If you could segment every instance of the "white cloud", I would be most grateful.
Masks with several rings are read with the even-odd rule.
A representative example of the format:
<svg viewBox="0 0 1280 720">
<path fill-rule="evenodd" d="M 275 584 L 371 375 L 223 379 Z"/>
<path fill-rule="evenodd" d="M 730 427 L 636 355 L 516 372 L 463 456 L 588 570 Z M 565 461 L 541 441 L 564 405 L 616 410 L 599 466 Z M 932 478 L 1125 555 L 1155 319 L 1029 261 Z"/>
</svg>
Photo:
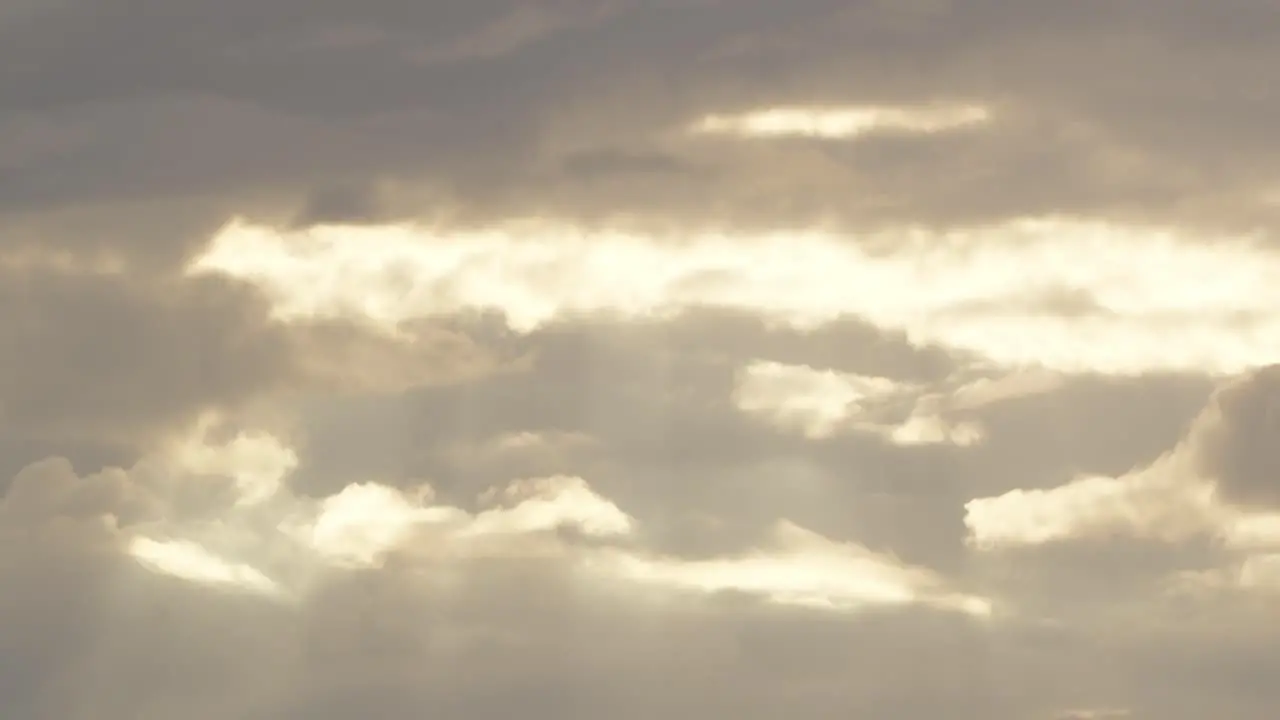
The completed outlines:
<svg viewBox="0 0 1280 720">
<path fill-rule="evenodd" d="M 569 527 L 593 537 L 623 537 L 635 531 L 635 521 L 611 502 L 593 492 L 583 479 L 569 476 L 554 476 L 514 482 L 506 488 L 500 497 L 517 503 L 511 508 L 496 507 L 481 512 L 465 530 L 464 535 L 510 534 L 544 532 Z M 483 499 L 490 500 L 497 498 L 498 493 L 486 493 Z"/>
<path fill-rule="evenodd" d="M 737 408 L 743 412 L 763 419 L 785 429 L 794 429 L 813 439 L 828 437 L 840 432 L 864 432 L 882 435 L 891 442 L 902 445 L 949 443 L 968 446 L 982 439 L 981 429 L 973 423 L 950 423 L 938 414 L 937 397 L 922 395 L 919 388 L 884 378 L 768 361 L 757 361 L 746 366 L 738 374 L 733 399 Z M 914 401 L 914 406 L 905 420 L 879 420 L 874 411 L 881 405 L 905 399 Z"/>
<path fill-rule="evenodd" d="M 128 553 L 141 564 L 158 572 L 200 584 L 231 587 L 268 595 L 275 595 L 281 591 L 279 585 L 259 570 L 247 564 L 230 561 L 215 554 L 197 543 L 180 540 L 156 540 L 145 537 L 134 537 L 128 547 Z"/>
<path fill-rule="evenodd" d="M 985 549 L 1046 544 L 1074 539 L 1097 538 L 1120 535 L 1177 543 L 1194 537 L 1213 537 L 1226 547 L 1247 552 L 1280 548 L 1280 513 L 1242 509 L 1223 502 L 1212 482 L 1187 473 L 1175 456 L 1121 477 L 1090 476 L 1078 478 L 1064 485 L 1048 489 L 1016 489 L 999 496 L 971 500 L 965 504 L 965 520 L 971 544 Z"/>
<path fill-rule="evenodd" d="M 519 480 L 481 494 L 477 512 L 437 502 L 429 484 L 405 490 L 374 482 L 357 482 L 326 498 L 310 499 L 293 495 L 284 480 L 296 462 L 292 450 L 266 432 L 239 432 L 219 442 L 208 422 L 129 469 L 100 476 L 120 489 L 92 508 L 104 518 L 114 518 L 115 503 L 139 492 L 151 499 L 156 511 L 134 522 L 103 524 L 140 567 L 192 583 L 236 590 L 280 601 L 300 601 L 324 572 L 381 566 L 390 556 L 431 567 L 437 579 L 458 578 L 470 561 L 491 557 L 514 559 L 553 558 L 592 582 L 634 585 L 658 590 L 701 593 L 735 591 L 772 603 L 845 611 L 876 605 L 925 605 L 973 615 L 990 614 L 990 601 L 952 589 L 937 574 L 852 543 L 837 543 L 782 519 L 766 546 L 695 560 L 656 555 L 644 547 L 644 528 L 616 504 L 595 492 L 583 478 L 560 475 Z M 63 514 L 85 504 L 64 494 L 89 486 L 63 461 L 26 471 L 1 507 Z M 251 489 L 254 502 L 244 502 L 244 495 L 203 509 L 186 507 L 180 513 L 172 503 L 192 485 L 220 480 Z M 243 479 L 269 477 L 273 495 L 261 498 L 258 486 Z"/>
<path fill-rule="evenodd" d="M 1175 544 L 1195 539 L 1209 540 L 1231 555 L 1231 566 L 1179 574 L 1176 584 L 1193 589 L 1235 588 L 1254 589 L 1280 588 L 1280 511 L 1271 506 L 1242 504 L 1223 491 L 1233 483 L 1243 486 L 1274 483 L 1270 461 L 1274 456 L 1274 444 L 1269 437 L 1260 444 L 1237 444 L 1239 438 L 1258 439 L 1258 413 L 1265 415 L 1275 394 L 1276 367 L 1270 366 L 1224 384 L 1191 426 L 1183 440 L 1155 461 L 1119 477 L 1086 476 L 1051 489 L 1016 489 L 1001 495 L 970 500 L 965 506 L 969 544 L 983 550 L 1031 546 L 1081 539 L 1099 540 L 1123 536 Z M 1223 475 L 1223 446 L 1229 448 L 1228 473 Z"/>
<path fill-rule="evenodd" d="M 490 551 L 521 553 L 520 547 L 503 545 L 512 538 L 535 536 L 563 529 L 575 529 L 587 536 L 607 538 L 624 536 L 632 532 L 635 522 L 612 503 L 596 494 L 581 478 L 561 476 L 514 481 L 502 491 L 492 490 L 480 498 L 494 506 L 475 514 L 454 506 L 430 504 L 431 487 L 424 485 L 409 493 L 377 483 L 354 484 L 320 501 L 316 510 L 304 510 L 286 524 L 286 531 L 329 561 L 348 566 L 378 565 L 390 550 L 405 549 L 423 556 L 442 557 Z"/>
<path fill-rule="evenodd" d="M 862 402 L 880 400 L 896 395 L 900 391 L 895 382 L 885 378 L 871 377 L 801 366 L 762 361 L 748 365 L 739 372 L 733 398 L 738 409 L 749 414 L 760 415 L 784 427 L 791 426 L 814 438 L 825 437 L 834 433 L 862 409 Z"/>
<path fill-rule="evenodd" d="M 912 107 L 876 106 L 848 107 L 780 107 L 756 110 L 738 114 L 713 114 L 704 117 L 692 125 L 693 132 L 703 134 L 724 134 L 752 138 L 772 138 L 794 136 L 827 139 L 851 139 L 875 133 L 892 132 L 920 134 L 932 134 L 985 124 L 992 119 L 992 112 L 983 106 L 968 104 L 952 104 Z"/>
<path fill-rule="evenodd" d="M 360 319 L 393 333 L 401 321 L 480 309 L 500 312 L 516 331 L 527 332 L 569 314 L 601 313 L 622 319 L 672 315 L 690 307 L 708 306 L 745 310 L 808 329 L 850 315 L 891 331 L 904 331 L 911 340 L 975 354 L 1004 368 L 1120 374 L 1170 370 L 1228 374 L 1269 362 L 1280 353 L 1280 258 L 1245 238 L 1204 241 L 1167 231 L 1043 218 L 943 233 L 905 229 L 854 239 L 809 230 L 749 237 L 697 232 L 686 238 L 654 238 L 539 223 L 512 224 L 481 231 L 442 234 L 414 226 L 323 226 L 293 233 L 237 221 L 226 226 L 188 270 L 193 273 L 220 273 L 253 282 L 269 294 L 281 319 L 340 316 Z"/>
<path fill-rule="evenodd" d="M 936 415 L 913 412 L 903 423 L 888 426 L 878 425 L 869 428 L 884 435 L 893 443 L 902 446 L 949 444 L 960 446 L 971 446 L 984 440 L 984 431 L 980 425 L 972 422 L 950 423 Z"/>
<path fill-rule="evenodd" d="M 226 443 L 212 444 L 207 439 L 219 421 L 212 417 L 205 417 L 199 422 L 195 431 L 181 438 L 166 454 L 175 471 L 200 475 L 219 475 L 233 478 L 240 495 L 238 502 L 245 504 L 257 504 L 270 498 L 278 492 L 284 479 L 297 467 L 298 459 L 296 453 L 269 434 L 239 432 Z"/>
<path fill-rule="evenodd" d="M 1079 478 L 1065 485 L 1049 489 L 1013 490 L 999 496 L 972 500 L 965 504 L 965 521 L 972 544 L 984 548 L 1036 545 L 1076 538 L 1123 534 L 1174 541 L 1211 531 L 1218 526 L 1221 510 L 1215 502 L 1211 486 L 1164 474 L 1162 469 L 1119 478 L 1095 476 Z"/>
<path fill-rule="evenodd" d="M 620 553 L 606 556 L 605 571 L 639 583 L 674 589 L 707 593 L 734 591 L 759 596 L 780 604 L 835 609 L 854 609 L 866 606 L 924 604 L 984 617 L 992 612 L 992 604 L 984 598 L 948 591 L 940 579 L 928 570 L 907 566 L 890 556 L 878 554 L 852 543 L 837 543 L 784 520 L 775 526 L 772 547 L 735 557 L 691 561 Z"/>
</svg>

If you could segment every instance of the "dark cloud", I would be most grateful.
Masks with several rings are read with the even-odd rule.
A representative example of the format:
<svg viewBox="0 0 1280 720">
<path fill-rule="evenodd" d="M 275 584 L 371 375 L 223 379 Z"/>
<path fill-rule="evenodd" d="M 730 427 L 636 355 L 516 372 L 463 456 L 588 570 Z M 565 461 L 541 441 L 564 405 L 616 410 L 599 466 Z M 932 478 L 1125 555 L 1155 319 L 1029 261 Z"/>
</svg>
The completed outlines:
<svg viewBox="0 0 1280 720">
<path fill-rule="evenodd" d="M 413 330 L 414 343 L 394 340 L 350 323 L 329 322 L 288 326 L 271 321 L 266 301 L 249 287 L 214 279 L 155 279 L 123 273 L 88 273 L 18 265 L 0 269 L 0 364 L 0 436 L 11 451 L 4 460 L 15 469 L 46 455 L 69 453 L 86 462 L 127 461 L 161 437 L 180 431 L 203 412 L 259 412 L 262 399 L 318 391 L 394 390 L 441 382 L 457 382 L 514 366 L 518 358 L 496 356 L 457 330 L 424 324 Z"/>
<path fill-rule="evenodd" d="M 749 316 L 707 311 L 691 313 L 676 321 L 619 325 L 603 321 L 567 322 L 522 338 L 508 337 L 509 353 L 534 358 L 528 372 L 499 375 L 480 382 L 404 393 L 320 402 L 306 413 L 310 435 L 296 482 L 305 492 L 325 494 L 362 475 L 386 478 L 429 478 L 458 502 L 468 502 L 481 490 L 523 474 L 564 472 L 591 476 L 602 492 L 645 514 L 713 512 L 724 503 L 757 503 L 760 520 L 772 520 L 782 504 L 800 500 L 782 485 L 770 492 L 768 478 L 779 472 L 809 472 L 820 482 L 850 482 L 827 477 L 829 469 L 812 466 L 847 456 L 848 450 L 818 446 L 748 418 L 731 405 L 734 379 L 741 365 L 754 359 L 814 364 L 914 381 L 941 378 L 955 362 L 935 349 L 913 349 L 903 338 L 881 334 L 853 321 L 814 334 L 769 327 Z M 589 440 L 568 448 L 552 462 L 486 448 L 504 433 L 579 434 Z M 468 461 L 458 448 L 469 445 L 488 462 Z M 864 439 L 854 449 L 876 454 L 879 440 Z"/>
<path fill-rule="evenodd" d="M 203 409 L 231 407 L 285 379 L 292 359 L 286 335 L 268 324 L 265 304 L 247 289 L 213 281 L 170 283 L 139 282 L 127 276 L 17 270 L 6 272 L 0 291 L 7 298 L 0 303 L 0 330 L 6 337 L 0 395 L 6 434 L 72 440 L 90 439 L 126 444 L 151 436 Z"/>
<path fill-rule="evenodd" d="M 789 710 L 808 714 L 893 712 L 903 717 L 1015 718 L 1050 716 L 1070 708 L 1128 707 L 1189 720 L 1196 715 L 1184 708 L 1232 708 L 1245 718 L 1259 717 L 1271 695 L 1265 669 L 1275 663 L 1274 643 L 1232 628 L 1240 614 L 1210 618 L 1210 607 L 1180 618 L 1181 629 L 1111 614 L 1070 625 L 1029 617 L 982 623 L 924 611 L 892 610 L 845 616 L 765 607 L 728 598 L 684 599 L 655 608 L 629 592 L 577 581 L 553 560 L 483 560 L 465 568 L 465 581 L 443 591 L 411 564 L 329 575 L 297 606 L 205 589 L 145 573 L 125 561 L 94 521 L 95 513 L 123 507 L 105 502 L 89 513 L 56 503 L 35 514 L 31 502 L 11 493 L 0 512 L 0 529 L 10 540 L 19 526 L 46 531 L 0 553 L 0 576 L 12 590 L 0 600 L 1 691 L 13 717 L 131 717 L 146 711 L 182 711 L 186 717 L 343 717 L 354 712 L 396 720 L 430 713 L 469 718 L 504 717 L 519 709 L 533 717 L 666 716 L 689 719 L 723 712 L 761 719 Z M 55 461 L 38 470 L 66 483 L 77 479 Z M 124 475 L 113 474 L 119 488 L 128 488 Z M 47 531 L 61 526 L 60 542 Z"/>
<path fill-rule="evenodd" d="M 1246 506 L 1275 509 L 1280 507 L 1280 415 L 1280 365 L 1273 365 L 1255 371 L 1227 385 L 1215 394 L 1212 402 L 1200 418 L 1186 442 L 1191 460 L 1202 474 L 1215 481 L 1224 500 Z"/>
<path fill-rule="evenodd" d="M 1014 215 L 1081 212 L 1133 218 L 1243 226 L 1274 223 L 1276 210 L 1259 199 L 1276 173 L 1268 135 L 1280 106 L 1263 73 L 1275 48 L 1263 30 L 1274 9 L 1252 0 L 1215 4 L 1212 22 L 1192 3 L 1011 3 L 994 0 L 959 7 L 947 3 L 749 2 L 478 2 L 459 8 L 382 0 L 352 7 L 328 2 L 299 11 L 234 2 L 181 10 L 151 2 L 66 3 L 16 16 L 1 29 L 5 139 L 0 152 L 0 207 L 51 210 L 110 200 L 209 195 L 292 208 L 337 176 L 356 187 L 392 181 L 416 187 L 397 211 L 421 214 L 423 196 L 475 219 L 510 213 L 782 225 L 837 218 L 856 224 L 898 221 L 975 222 Z M 700 113 L 782 103 L 913 102 L 947 98 L 989 101 L 998 113 L 993 127 L 923 141 L 889 136 L 853 144 L 705 142 L 673 138 L 681 126 Z"/>
<path fill-rule="evenodd" d="M 378 188 L 367 186 L 333 184 L 318 188 L 307 196 L 305 204 L 296 217 L 294 224 L 299 227 L 307 227 L 325 224 L 373 224 L 387 219 L 383 215 Z"/>
<path fill-rule="evenodd" d="M 732 403 L 734 376 L 744 364 L 759 359 L 889 377 L 939 391 L 965 362 L 850 321 L 807 333 L 770 326 L 750 316 L 703 310 L 663 323 L 564 322 L 523 338 L 489 339 L 510 354 L 534 357 L 528 372 L 498 375 L 473 383 L 425 388 L 414 392 L 325 399 L 308 406 L 300 468 L 292 481 L 302 493 L 325 495 L 358 478 L 430 480 L 448 500 L 467 506 L 484 490 L 523 476 L 578 474 L 645 522 L 654 543 L 668 552 L 697 556 L 758 541 L 777 517 L 786 517 L 832 537 L 861 542 L 923 564 L 959 572 L 966 569 L 964 502 L 1022 487 L 1052 487 L 1080 474 L 1122 474 L 1157 457 L 1178 441 L 1213 389 L 1206 378 L 1169 376 L 1122 380 L 1093 377 L 1066 378 L 1058 389 L 976 408 L 962 415 L 987 427 L 987 441 L 972 447 L 930 446 L 896 447 L 875 435 L 855 433 L 814 441 L 743 414 Z M 501 446 L 519 432 L 539 435 L 523 447 Z"/>
<path fill-rule="evenodd" d="M 1148 375 L 1139 381 L 1093 376 L 1064 377 L 1063 385 L 1054 392 L 1026 396 L 985 407 L 976 413 L 988 430 L 988 442 L 971 453 L 972 465 L 965 469 L 977 479 L 980 496 L 995 496 L 1013 488 L 1049 488 L 1081 475 L 1119 476 L 1150 463 L 1181 440 L 1213 391 L 1214 382 L 1206 377 L 1183 375 Z"/>
</svg>

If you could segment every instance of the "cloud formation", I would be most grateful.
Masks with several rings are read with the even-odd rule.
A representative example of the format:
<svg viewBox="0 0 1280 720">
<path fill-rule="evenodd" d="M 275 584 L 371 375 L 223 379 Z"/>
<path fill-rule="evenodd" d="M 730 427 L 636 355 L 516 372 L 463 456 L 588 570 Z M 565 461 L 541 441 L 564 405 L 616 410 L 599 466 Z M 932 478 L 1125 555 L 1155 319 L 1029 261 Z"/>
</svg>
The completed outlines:
<svg viewBox="0 0 1280 720">
<path fill-rule="evenodd" d="M 1231 554 L 1234 565 L 1227 583 L 1250 589 L 1280 588 L 1271 568 L 1280 549 L 1280 514 L 1267 492 L 1275 483 L 1275 443 L 1263 440 L 1274 435 L 1266 414 L 1277 398 L 1276 376 L 1280 366 L 1270 365 L 1221 387 L 1190 427 L 1185 437 L 1172 449 L 1150 464 L 1118 477 L 1085 476 L 1051 489 L 1013 490 L 1000 496 L 974 499 L 966 504 L 966 522 L 973 545 L 989 550 L 1022 545 L 1036 545 L 1121 535 L 1167 543 L 1186 543 L 1198 538 L 1210 540 Z M 1221 582 L 1221 569 L 1183 576 L 1209 582 Z"/>
<path fill-rule="evenodd" d="M 1277 8 L 1273 2 L 913 0 L 368 0 L 362 1 L 0 0 L 0 654 L 0 705 L 7 720 L 449 718 L 866 717 L 1022 720 L 1272 718 L 1277 703 L 1280 507 L 1277 402 L 1280 350 L 1280 158 L 1274 148 Z"/>
<path fill-rule="evenodd" d="M 196 277 L 213 274 L 247 280 L 266 290 L 280 318 L 351 317 L 391 330 L 404 320 L 463 312 L 497 312 L 518 332 L 527 332 L 563 316 L 600 313 L 624 319 L 670 316 L 682 310 L 706 306 L 754 312 L 806 329 L 850 315 L 890 331 L 904 332 L 915 344 L 935 344 L 1009 367 L 1035 366 L 1075 373 L 1203 372 L 1230 375 L 1276 356 L 1278 299 L 1269 278 L 1280 270 L 1273 255 L 1246 238 L 1209 242 L 1168 232 L 1048 219 L 1015 221 L 999 226 L 939 234 L 909 228 L 865 239 L 878 251 L 813 230 L 754 236 L 714 234 L 665 241 L 616 231 L 594 232 L 535 223 L 440 237 L 416 226 L 321 226 L 297 234 L 233 221 L 188 268 Z"/>
</svg>

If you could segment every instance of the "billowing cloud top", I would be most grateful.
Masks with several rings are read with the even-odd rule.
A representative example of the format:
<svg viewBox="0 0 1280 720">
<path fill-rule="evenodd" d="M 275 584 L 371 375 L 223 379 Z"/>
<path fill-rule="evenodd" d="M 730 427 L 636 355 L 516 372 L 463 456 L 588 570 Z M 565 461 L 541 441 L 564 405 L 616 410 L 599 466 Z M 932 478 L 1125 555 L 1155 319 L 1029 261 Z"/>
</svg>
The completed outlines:
<svg viewBox="0 0 1280 720">
<path fill-rule="evenodd" d="M 872 717 L 995 720 L 1274 718 L 1280 571 L 1280 163 L 1273 139 L 1280 103 L 1269 76 L 1280 57 L 1280 10 L 1273 1 L 828 0 L 311 0 L 0 0 L 0 627 L 0 707 L 5 718 L 541 718 Z"/>
</svg>

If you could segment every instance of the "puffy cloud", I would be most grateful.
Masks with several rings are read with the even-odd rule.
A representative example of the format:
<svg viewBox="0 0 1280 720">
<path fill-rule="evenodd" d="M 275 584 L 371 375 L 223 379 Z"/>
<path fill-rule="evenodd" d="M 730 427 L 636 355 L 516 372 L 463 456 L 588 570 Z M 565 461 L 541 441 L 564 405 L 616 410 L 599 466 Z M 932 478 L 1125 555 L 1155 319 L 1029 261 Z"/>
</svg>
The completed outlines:
<svg viewBox="0 0 1280 720">
<path fill-rule="evenodd" d="M 427 485 L 409 493 L 367 481 L 316 501 L 292 495 L 280 476 L 289 473 L 293 451 L 264 433 L 226 431 L 206 424 L 132 467 L 79 476 L 64 460 L 49 460 L 24 470 L 0 505 L 0 531 L 25 550 L 0 556 L 0 575 L 31 593 L 55 592 L 54 572 L 88 562 L 94 569 L 78 592 L 90 603 L 87 610 L 23 606 L 1 620 L 6 658 L 28 652 L 25 638 L 51 640 L 32 621 L 89 623 L 51 656 L 77 684 L 74 693 L 46 691 L 40 684 L 5 690 L 10 706 L 31 717 L 56 711 L 78 716 L 91 710 L 120 718 L 141 708 L 176 707 L 185 699 L 196 718 L 226 712 L 288 714 L 312 707 L 318 695 L 333 691 L 390 712 L 405 712 L 394 698 L 366 696 L 376 672 L 400 673 L 426 659 L 516 658 L 516 666 L 476 666 L 487 678 L 509 684 L 521 673 L 535 678 L 557 644 L 538 625 L 513 622 L 507 610 L 544 614 L 544 622 L 598 624 L 594 636 L 648 653 L 643 634 L 624 629 L 635 623 L 688 623 L 694 637 L 670 641 L 709 660 L 717 654 L 718 631 L 702 624 L 708 612 L 749 629 L 754 612 L 790 625 L 801 621 L 785 612 L 826 610 L 851 619 L 881 608 L 911 608 L 960 616 L 989 614 L 989 601 L 960 591 L 936 573 L 850 543 L 838 543 L 784 521 L 769 544 L 730 555 L 692 560 L 656 554 L 644 548 L 644 528 L 580 479 L 563 476 L 517 482 L 483 497 L 474 511 L 435 502 Z M 194 662 L 211 675 L 178 673 L 168 687 L 150 687 L 146 668 Z M 673 709 L 726 699 L 708 678 L 685 689 Z M 545 680 L 588 692 L 600 679 L 588 665 Z M 589 643 L 596 660 L 619 670 L 625 656 Z M 757 600 L 751 607 L 720 606 L 725 592 Z M 582 617 L 562 615 L 571 596 L 589 602 Z M 391 675 L 386 690 L 401 695 L 412 686 Z M 455 688 L 453 700 L 485 713 L 468 694 Z M 501 596 L 526 600 L 494 603 L 493 582 L 505 587 Z M 143 653 L 126 652 L 125 636 L 132 636 Z M 393 604 L 412 604 L 416 613 L 393 612 Z M 631 671 L 653 672 L 657 666 L 645 661 Z"/>
<path fill-rule="evenodd" d="M 1178 540 L 1212 529 L 1215 509 L 1212 488 L 1205 486 L 1186 486 L 1184 477 L 1169 478 L 1162 473 L 1156 476 L 1079 478 L 1066 485 L 1047 490 L 1014 490 L 997 497 L 976 499 L 967 504 L 966 520 L 974 542 L 980 545 L 1035 544 L 1064 540 L 1081 535 L 1126 532 L 1168 540 Z"/>
<path fill-rule="evenodd" d="M 561 554 L 574 549 L 558 533 L 570 529 L 583 540 L 603 540 L 607 546 L 584 545 L 566 560 L 604 578 L 709 592 L 735 590 L 784 603 L 816 604 L 838 608 L 862 604 L 927 602 L 975 613 L 990 612 L 985 600 L 947 591 L 941 577 L 851 544 L 841 545 L 783 520 L 775 527 L 775 549 L 737 558 L 694 561 L 652 556 L 631 541 L 640 530 L 636 521 L 577 477 L 553 476 L 512 482 L 504 490 L 491 489 L 479 499 L 490 507 L 475 512 L 435 502 L 429 484 L 405 491 L 373 482 L 353 483 L 333 495 L 315 500 L 294 497 L 283 483 L 296 464 L 295 452 L 267 434 L 240 432 L 224 442 L 215 442 L 206 423 L 162 453 L 146 458 L 129 470 L 112 469 L 81 479 L 63 459 L 48 460 L 24 470 L 6 497 L 4 511 L 26 522 L 65 518 L 92 521 L 146 567 L 197 583 L 231 586 L 265 594 L 306 592 L 305 586 L 296 585 L 300 564 L 326 563 L 345 568 L 379 567 L 394 555 L 406 561 L 463 560 L 472 556 Z M 290 578 L 276 578 L 247 562 L 222 555 L 221 550 L 275 564 Z M 843 576 L 841 583 L 823 578 Z"/>
</svg>

